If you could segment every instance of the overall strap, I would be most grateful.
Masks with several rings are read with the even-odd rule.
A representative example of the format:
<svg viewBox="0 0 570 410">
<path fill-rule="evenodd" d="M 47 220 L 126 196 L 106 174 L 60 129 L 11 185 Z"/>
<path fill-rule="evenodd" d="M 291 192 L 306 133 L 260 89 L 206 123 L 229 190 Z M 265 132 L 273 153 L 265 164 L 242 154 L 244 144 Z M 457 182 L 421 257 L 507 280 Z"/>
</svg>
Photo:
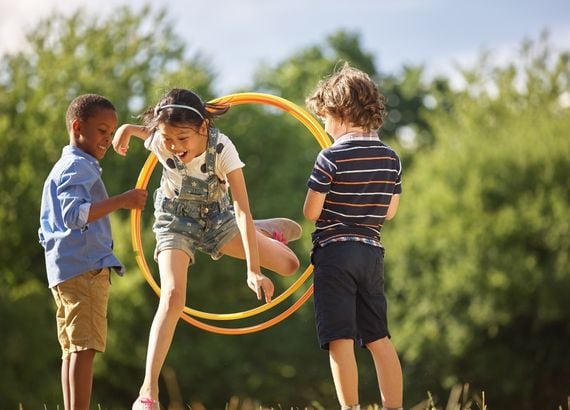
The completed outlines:
<svg viewBox="0 0 570 410">
<path fill-rule="evenodd" d="M 218 143 L 218 139 L 219 135 L 218 129 L 214 128 L 209 128 L 209 134 L 208 143 L 206 151 L 206 167 L 207 173 L 209 178 L 215 175 L 215 167 L 216 153 L 217 155 L 216 148 Z"/>
<path fill-rule="evenodd" d="M 218 197 L 217 192 L 221 189 L 220 185 L 221 181 L 218 176 L 215 172 L 215 167 L 218 150 L 219 133 L 218 129 L 214 128 L 210 128 L 209 131 L 208 146 L 206 152 L 206 168 L 208 176 L 207 178 L 208 192 L 208 202 L 214 202 Z"/>
</svg>

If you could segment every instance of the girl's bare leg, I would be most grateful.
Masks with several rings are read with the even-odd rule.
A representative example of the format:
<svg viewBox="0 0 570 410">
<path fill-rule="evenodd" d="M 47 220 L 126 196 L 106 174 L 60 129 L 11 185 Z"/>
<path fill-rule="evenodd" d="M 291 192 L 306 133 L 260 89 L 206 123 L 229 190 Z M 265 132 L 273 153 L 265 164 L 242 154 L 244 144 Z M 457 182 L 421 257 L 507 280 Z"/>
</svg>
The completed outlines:
<svg viewBox="0 0 570 410">
<path fill-rule="evenodd" d="M 260 261 L 260 265 L 265 268 L 284 276 L 288 276 L 294 274 L 299 268 L 300 263 L 297 257 L 292 250 L 282 243 L 276 240 L 267 237 L 259 231 L 256 230 Z M 222 247 L 221 252 L 226 255 L 240 259 L 245 259 L 245 253 L 239 232 L 228 242 Z"/>
<path fill-rule="evenodd" d="M 160 373 L 170 347 L 178 320 L 185 306 L 187 285 L 187 275 L 190 258 L 186 252 L 178 249 L 168 249 L 159 253 L 158 258 L 161 286 L 161 294 L 158 308 L 152 323 L 149 338 L 146 362 L 145 377 L 140 392 L 140 396 L 157 400 L 159 392 L 158 385 Z"/>
</svg>

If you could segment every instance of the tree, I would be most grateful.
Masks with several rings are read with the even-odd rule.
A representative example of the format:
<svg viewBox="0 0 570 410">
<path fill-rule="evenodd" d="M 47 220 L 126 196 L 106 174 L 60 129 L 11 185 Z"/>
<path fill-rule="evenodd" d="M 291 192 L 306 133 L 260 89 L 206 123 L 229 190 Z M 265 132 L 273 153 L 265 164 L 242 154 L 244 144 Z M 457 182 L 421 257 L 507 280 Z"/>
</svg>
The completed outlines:
<svg viewBox="0 0 570 410">
<path fill-rule="evenodd" d="M 195 89 L 205 100 L 212 98 L 212 74 L 200 55 L 187 57 L 186 47 L 171 30 L 164 14 L 145 7 L 137 13 L 121 7 L 103 20 L 77 12 L 69 17 L 56 14 L 45 19 L 29 33 L 26 51 L 4 55 L 0 67 L 0 132 L 3 136 L 0 152 L 2 167 L 0 206 L 0 330 L 3 348 L 0 363 L 5 370 L 0 377 L 0 393 L 7 407 L 16 407 L 20 401 L 25 407 L 54 406 L 61 402 L 59 379 L 60 358 L 56 338 L 53 302 L 46 285 L 43 251 L 37 242 L 38 220 L 42 183 L 67 141 L 64 118 L 67 105 L 77 94 L 93 92 L 107 96 L 117 106 L 120 122 L 129 121 L 145 107 L 156 102 L 160 94 L 170 87 L 179 86 Z M 299 373 L 305 381 L 316 378 L 303 368 L 317 345 L 306 343 L 313 328 L 309 305 L 295 317 L 300 321 L 294 331 L 279 326 L 265 333 L 237 338 L 207 334 L 182 323 L 167 363 L 183 387 L 196 386 L 200 389 L 184 388 L 184 400 L 223 404 L 234 394 L 270 400 L 280 397 L 290 397 L 294 400 L 316 396 L 321 383 L 299 388 L 290 382 Z M 239 145 L 241 155 L 248 165 L 245 170 L 254 202 L 251 206 L 259 217 L 300 215 L 302 196 L 297 188 L 304 180 L 313 160 L 305 154 L 297 156 L 296 144 L 316 144 L 302 127 L 286 115 L 260 107 L 236 107 L 220 125 Z M 109 330 L 107 352 L 95 362 L 95 384 L 93 401 L 109 407 L 127 407 L 136 396 L 143 373 L 147 336 L 157 300 L 138 273 L 130 246 L 128 212 L 118 212 L 112 216 L 116 251 L 127 267 L 127 277 L 114 279 L 109 312 Z M 203 310 L 220 311 L 237 311 L 256 306 L 255 299 L 245 285 L 244 264 L 224 258 L 215 265 L 200 256 L 191 270 L 190 304 Z M 111 196 L 133 186 L 146 155 L 142 145 L 134 143 L 126 159 L 110 153 L 102 162 L 104 179 Z M 154 240 L 151 230 L 152 207 L 150 200 L 143 215 L 143 236 L 146 255 L 152 255 Z M 279 174 L 271 165 L 284 160 L 292 162 Z M 308 242 L 293 244 L 306 260 Z M 290 280 L 275 281 L 279 292 L 290 284 Z M 274 339 L 288 341 L 285 349 L 272 343 Z M 268 191 L 263 181 L 275 182 L 275 191 Z M 159 170 L 153 176 L 149 189 L 156 188 Z M 253 344 L 260 346 L 254 359 L 249 358 Z M 289 351 L 297 351 L 291 365 Z M 307 164 L 306 172 L 295 161 Z M 276 373 L 276 377 L 266 377 L 265 372 Z M 165 385 L 162 398 L 169 396 Z M 211 383 L 214 378 L 227 383 Z M 292 136 L 292 144 L 283 144 Z M 206 381 L 203 373 L 212 373 Z"/>
<path fill-rule="evenodd" d="M 373 55 L 363 50 L 359 34 L 340 30 L 329 35 L 323 44 L 307 46 L 273 67 L 263 66 L 257 71 L 255 86 L 281 95 L 300 105 L 304 105 L 304 100 L 316 86 L 319 80 L 329 75 L 345 61 L 369 74 L 377 83 L 381 92 L 385 96 L 386 116 L 381 132 L 382 138 L 402 149 L 405 161 L 411 160 L 415 151 L 432 144 L 431 126 L 423 119 L 430 91 L 424 81 L 424 69 L 420 66 L 404 66 L 401 73 L 383 73 L 375 64 Z M 412 132 L 414 136 L 413 144 L 400 146 L 404 131 Z M 440 79 L 442 86 L 446 86 L 445 80 Z"/>
<path fill-rule="evenodd" d="M 302 106 L 307 93 L 343 59 L 375 76 L 387 98 L 389 111 L 397 109 L 401 115 L 389 117 L 383 137 L 400 151 L 404 160 L 404 194 L 398 218 L 386 226 L 383 237 L 387 247 L 387 279 L 392 333 L 405 365 L 406 401 L 416 404 L 429 390 L 441 393 L 456 381 L 468 381 L 485 391 L 495 407 L 537 408 L 565 393 L 561 381 L 568 380 L 569 314 L 563 302 L 569 288 L 568 257 L 568 148 L 565 137 L 569 128 L 569 55 L 550 53 L 546 44 L 525 46 L 523 64 L 500 68 L 483 58 L 479 65 L 462 71 L 469 87 L 454 91 L 445 77 L 425 84 L 422 67 L 406 67 L 398 74 L 380 73 L 355 34 L 340 32 L 329 36 L 323 44 L 304 48 L 274 67 L 261 67 L 252 89 L 284 96 Z M 94 92 L 108 96 L 118 109 L 121 122 L 130 121 L 169 87 L 180 86 L 194 89 L 206 99 L 213 98 L 211 70 L 201 53 L 187 57 L 187 46 L 172 31 L 164 13 L 145 8 L 135 13 L 121 7 L 101 21 L 78 12 L 69 17 L 54 15 L 41 22 L 28 36 L 28 50 L 3 56 L 0 66 L 0 191 L 0 332 L 2 339 L 0 394 L 6 407 L 54 407 L 59 401 L 59 357 L 51 296 L 47 290 L 42 250 L 37 241 L 37 220 L 43 181 L 67 140 L 63 115 L 70 100 L 79 93 Z M 177 388 L 185 404 L 201 402 L 211 408 L 223 408 L 233 395 L 275 406 L 319 405 L 327 409 L 337 405 L 326 356 L 316 344 L 311 303 L 307 303 L 290 320 L 261 333 L 237 337 L 210 334 L 181 323 L 162 377 L 161 399 L 165 405 L 175 400 Z M 268 107 L 238 105 L 216 123 L 235 142 L 244 162 L 252 209 L 256 217 L 288 216 L 303 222 L 305 237 L 292 245 L 305 266 L 308 262 L 312 225 L 301 216 L 306 180 L 319 148 L 306 129 L 289 116 Z M 94 402 L 110 408 L 127 408 L 135 397 L 142 377 L 148 330 L 158 300 L 138 273 L 130 244 L 128 212 L 116 212 L 112 217 L 116 251 L 129 270 L 125 278 L 113 280 L 107 353 L 96 360 Z M 258 305 L 245 285 L 244 262 L 225 258 L 215 263 L 200 255 L 189 271 L 189 306 L 212 312 L 242 311 Z M 142 145 L 134 142 L 127 159 L 109 153 L 102 163 L 110 195 L 133 186 L 146 155 Z M 373 367 L 370 360 L 361 360 L 361 402 L 379 402 Z M 143 213 L 143 247 L 154 274 L 151 202 Z M 416 130 L 417 144 L 405 147 L 398 130 L 406 126 Z M 253 319 L 227 326 L 243 326 L 268 319 L 280 311 L 276 309 Z M 295 279 L 273 278 L 279 293 Z M 157 187 L 160 172 L 155 170 L 148 189 Z"/>
<path fill-rule="evenodd" d="M 389 285 L 395 297 L 392 305 L 394 333 L 406 364 L 405 372 L 414 392 L 432 390 L 434 383 L 439 384 L 439 394 L 456 382 L 468 382 L 485 391 L 489 402 L 498 408 L 534 409 L 555 407 L 566 402 L 570 377 L 570 318 L 566 300 L 570 287 L 568 252 L 570 239 L 568 221 L 570 160 L 567 137 L 570 126 L 569 90 L 570 80 L 570 55 L 552 53 L 544 37 L 539 44 L 529 42 L 524 45 L 520 60 L 506 67 L 495 67 L 485 55 L 476 67 L 462 70 L 467 85 L 464 90 L 444 96 L 453 104 L 435 110 L 427 118 L 435 134 L 434 147 L 416 158 L 415 166 L 404 176 L 404 191 L 400 212 L 393 225 L 387 227 Z"/>
<path fill-rule="evenodd" d="M 0 147 L 0 162 L 2 166 L 0 209 L 0 306 L 2 321 L 0 326 L 3 342 L 3 352 L 0 363 L 5 370 L 0 383 L 0 395 L 8 407 L 15 407 L 20 400 L 31 408 L 54 402 L 60 397 L 59 379 L 54 373 L 58 368 L 59 355 L 55 335 L 54 308 L 46 283 L 42 249 L 37 242 L 38 219 L 42 184 L 51 167 L 68 141 L 65 125 L 65 113 L 68 103 L 78 94 L 92 92 L 105 95 L 116 105 L 122 122 L 157 98 L 157 91 L 165 88 L 173 81 L 187 84 L 207 95 L 212 78 L 199 55 L 188 61 L 182 42 L 173 34 L 163 12 L 155 13 L 146 7 L 135 13 L 125 8 L 118 9 L 105 22 L 77 12 L 70 17 L 55 14 L 44 20 L 28 34 L 28 50 L 3 56 L 0 68 L 0 133 L 3 137 Z M 133 185 L 145 155 L 143 147 L 138 146 L 126 161 L 109 155 L 102 164 L 106 171 L 103 176 L 110 194 L 115 194 Z"/>
</svg>

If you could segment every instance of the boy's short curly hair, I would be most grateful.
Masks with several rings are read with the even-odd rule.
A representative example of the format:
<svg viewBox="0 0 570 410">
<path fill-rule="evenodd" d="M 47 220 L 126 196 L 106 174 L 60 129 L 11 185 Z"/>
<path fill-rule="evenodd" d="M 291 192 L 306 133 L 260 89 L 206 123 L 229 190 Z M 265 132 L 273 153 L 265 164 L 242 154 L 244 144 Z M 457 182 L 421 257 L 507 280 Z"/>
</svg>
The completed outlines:
<svg viewBox="0 0 570 410">
<path fill-rule="evenodd" d="M 364 129 L 368 131 L 381 128 L 385 115 L 385 98 L 379 91 L 377 86 L 368 74 L 345 63 L 339 70 L 328 77 L 320 81 L 315 90 L 306 100 L 307 109 L 317 116 L 323 117 L 327 114 L 344 122 Z"/>
<path fill-rule="evenodd" d="M 68 107 L 66 114 L 66 124 L 68 132 L 70 133 L 72 120 L 78 119 L 81 121 L 94 116 L 98 109 L 108 109 L 116 111 L 114 105 L 105 97 L 95 94 L 85 94 L 77 97 L 72 101 Z"/>
</svg>

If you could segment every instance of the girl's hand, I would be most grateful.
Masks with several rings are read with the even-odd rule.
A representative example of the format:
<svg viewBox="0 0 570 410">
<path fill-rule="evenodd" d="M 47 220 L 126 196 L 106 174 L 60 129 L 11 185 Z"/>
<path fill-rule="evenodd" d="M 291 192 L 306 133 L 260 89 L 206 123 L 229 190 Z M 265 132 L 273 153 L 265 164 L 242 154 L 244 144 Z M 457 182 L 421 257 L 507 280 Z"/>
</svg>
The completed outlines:
<svg viewBox="0 0 570 410">
<path fill-rule="evenodd" d="M 258 300 L 261 300 L 263 295 L 267 304 L 271 301 L 274 291 L 274 286 L 271 280 L 260 272 L 248 272 L 247 279 L 247 284 L 250 289 L 256 293 Z"/>
<path fill-rule="evenodd" d="M 129 128 L 130 128 L 129 124 L 124 124 L 117 129 L 115 133 L 113 138 L 112 143 L 114 149 L 118 154 L 125 157 L 129 147 L 130 137 L 130 132 Z"/>
<path fill-rule="evenodd" d="M 130 124 L 124 124 L 116 130 L 113 139 L 112 144 L 114 149 L 119 155 L 126 156 L 129 146 L 131 136 L 134 136 L 143 140 L 147 139 L 149 135 L 148 131 L 144 127 L 136 125 Z"/>
</svg>

